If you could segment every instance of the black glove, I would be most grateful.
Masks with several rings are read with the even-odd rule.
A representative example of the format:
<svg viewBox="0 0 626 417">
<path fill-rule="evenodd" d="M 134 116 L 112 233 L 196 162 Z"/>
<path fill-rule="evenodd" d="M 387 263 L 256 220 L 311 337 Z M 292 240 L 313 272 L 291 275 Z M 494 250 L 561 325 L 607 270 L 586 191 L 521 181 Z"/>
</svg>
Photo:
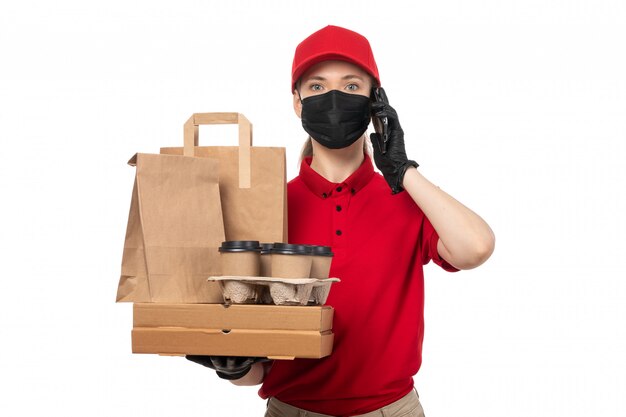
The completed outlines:
<svg viewBox="0 0 626 417">
<path fill-rule="evenodd" d="M 403 189 L 402 185 L 404 176 L 407 169 L 412 166 L 418 168 L 418 163 L 407 158 L 404 141 L 404 134 L 399 122 L 397 113 L 390 105 L 383 88 L 379 88 L 378 92 L 380 100 L 371 102 L 372 117 L 380 119 L 386 117 L 388 122 L 388 139 L 386 143 L 383 143 L 383 133 L 379 128 L 376 133 L 370 134 L 370 139 L 372 143 L 374 151 L 374 160 L 376 165 L 391 188 L 393 194 L 400 193 Z M 378 122 L 375 119 L 375 127 Z"/>
<path fill-rule="evenodd" d="M 254 363 L 269 361 L 269 358 L 249 357 L 221 356 L 187 355 L 184 357 L 193 362 L 197 363 L 214 370 L 221 379 L 233 380 L 241 378 L 249 372 Z"/>
</svg>

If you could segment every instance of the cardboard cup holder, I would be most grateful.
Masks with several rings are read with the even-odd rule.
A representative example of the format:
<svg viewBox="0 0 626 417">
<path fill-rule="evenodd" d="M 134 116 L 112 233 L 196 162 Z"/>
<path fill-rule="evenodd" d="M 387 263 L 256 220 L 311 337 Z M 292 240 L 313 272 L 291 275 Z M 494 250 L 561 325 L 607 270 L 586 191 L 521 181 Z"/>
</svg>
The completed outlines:
<svg viewBox="0 0 626 417">
<path fill-rule="evenodd" d="M 324 305 L 327 299 L 333 282 L 340 282 L 339 278 L 328 278 L 324 279 L 312 278 L 288 278 L 245 276 L 214 276 L 208 278 L 208 281 L 220 282 L 225 304 L 264 304 L 287 305 Z"/>
</svg>

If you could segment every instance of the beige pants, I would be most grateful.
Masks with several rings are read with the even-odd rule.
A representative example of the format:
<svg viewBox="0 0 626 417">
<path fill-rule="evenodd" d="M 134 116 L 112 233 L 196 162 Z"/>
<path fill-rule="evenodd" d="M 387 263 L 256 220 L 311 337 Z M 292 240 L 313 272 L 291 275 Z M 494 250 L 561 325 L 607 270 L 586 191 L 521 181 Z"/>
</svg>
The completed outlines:
<svg viewBox="0 0 626 417">
<path fill-rule="evenodd" d="M 359 415 L 358 417 L 373 417 L 377 416 L 388 417 L 424 417 L 424 413 L 416 390 L 415 389 L 402 398 L 392 403 L 377 410 L 364 414 Z M 326 414 L 315 413 L 295 407 L 280 401 L 274 397 L 270 397 L 265 415 L 265 417 L 333 417 Z"/>
</svg>

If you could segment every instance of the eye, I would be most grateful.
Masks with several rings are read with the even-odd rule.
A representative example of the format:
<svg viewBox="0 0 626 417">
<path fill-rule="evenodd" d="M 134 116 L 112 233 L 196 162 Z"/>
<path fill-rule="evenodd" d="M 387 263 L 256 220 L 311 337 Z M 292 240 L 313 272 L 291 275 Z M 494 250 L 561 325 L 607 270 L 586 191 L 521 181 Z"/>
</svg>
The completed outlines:
<svg viewBox="0 0 626 417">
<path fill-rule="evenodd" d="M 346 86 L 346 89 L 349 91 L 355 91 L 359 89 L 359 86 L 357 84 L 351 83 Z"/>
<path fill-rule="evenodd" d="M 319 84 L 312 84 L 309 86 L 310 90 L 315 91 L 320 91 L 324 88 Z"/>
</svg>

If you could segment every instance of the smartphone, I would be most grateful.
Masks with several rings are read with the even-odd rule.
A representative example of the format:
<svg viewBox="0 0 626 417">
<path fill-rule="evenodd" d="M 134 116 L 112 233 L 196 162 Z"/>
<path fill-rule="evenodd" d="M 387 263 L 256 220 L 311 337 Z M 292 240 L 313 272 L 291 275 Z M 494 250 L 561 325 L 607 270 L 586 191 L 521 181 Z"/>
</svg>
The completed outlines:
<svg viewBox="0 0 626 417">
<path fill-rule="evenodd" d="M 381 139 L 380 148 L 382 154 L 385 154 L 388 140 L 388 118 L 386 117 L 379 118 L 374 116 L 373 118 L 373 122 L 376 133 L 378 133 Z M 374 102 L 384 102 L 384 91 L 381 87 L 373 88 L 373 92 L 372 97 Z"/>
</svg>

